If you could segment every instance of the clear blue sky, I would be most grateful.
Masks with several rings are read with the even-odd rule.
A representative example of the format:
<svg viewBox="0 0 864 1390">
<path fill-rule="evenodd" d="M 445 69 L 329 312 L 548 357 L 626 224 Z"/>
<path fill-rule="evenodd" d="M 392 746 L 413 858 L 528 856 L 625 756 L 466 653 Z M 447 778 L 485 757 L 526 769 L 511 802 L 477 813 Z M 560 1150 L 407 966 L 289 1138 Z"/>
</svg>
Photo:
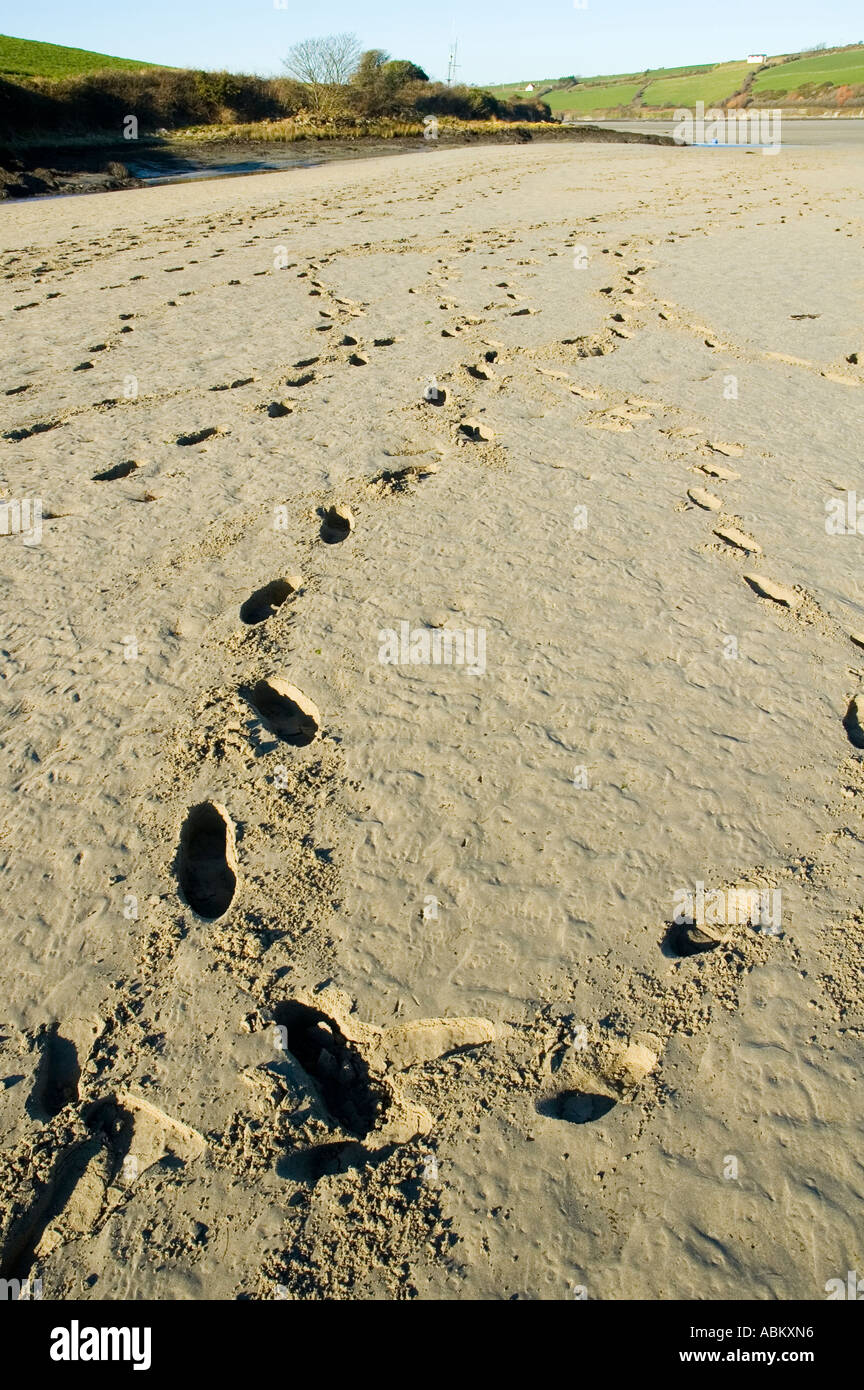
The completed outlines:
<svg viewBox="0 0 864 1390">
<path fill-rule="evenodd" d="M 573 74 L 589 75 L 746 57 L 749 52 L 783 53 L 825 42 L 831 46 L 864 39 L 864 8 L 859 0 L 701 0 L 587 0 L 587 9 L 576 9 L 572 0 L 360 0 L 322 0 L 315 4 L 287 0 L 287 9 L 275 9 L 274 0 L 67 0 L 0 0 L 0 32 L 177 66 L 232 69 L 271 75 L 281 70 L 281 61 L 291 44 L 302 38 L 345 30 L 356 31 L 364 47 L 377 47 L 420 63 L 432 77 L 445 78 L 448 47 L 454 24 L 459 43 L 460 81 L 484 83 Z"/>
</svg>

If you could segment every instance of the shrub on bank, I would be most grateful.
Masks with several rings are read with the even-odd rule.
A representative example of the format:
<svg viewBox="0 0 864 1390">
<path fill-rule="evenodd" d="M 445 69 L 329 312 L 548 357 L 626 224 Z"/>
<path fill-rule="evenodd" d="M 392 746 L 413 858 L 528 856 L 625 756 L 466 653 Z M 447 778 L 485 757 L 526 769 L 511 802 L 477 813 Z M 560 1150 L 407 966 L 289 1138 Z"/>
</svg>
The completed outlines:
<svg viewBox="0 0 864 1390">
<path fill-rule="evenodd" d="M 424 115 L 448 116 L 464 120 L 538 121 L 551 118 L 544 103 L 503 101 L 485 90 L 429 82 L 420 68 L 402 59 L 372 65 L 366 81 L 323 87 L 313 95 L 308 85 L 289 78 L 266 79 L 242 74 L 164 68 L 116 69 L 57 80 L 43 79 L 15 82 L 0 80 L 0 139 L 23 141 L 29 134 L 50 133 L 86 137 L 109 132 L 120 138 L 126 117 L 135 115 L 141 135 L 180 127 L 293 119 L 314 108 L 317 116 L 340 121 L 381 117 L 421 122 Z"/>
</svg>

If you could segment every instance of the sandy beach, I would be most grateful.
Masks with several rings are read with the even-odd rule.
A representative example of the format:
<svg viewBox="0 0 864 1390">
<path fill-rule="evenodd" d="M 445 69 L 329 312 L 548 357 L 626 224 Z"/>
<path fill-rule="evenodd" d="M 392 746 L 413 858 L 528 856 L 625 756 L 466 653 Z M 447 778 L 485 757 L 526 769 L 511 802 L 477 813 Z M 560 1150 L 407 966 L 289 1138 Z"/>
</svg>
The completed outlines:
<svg viewBox="0 0 864 1390">
<path fill-rule="evenodd" d="M 2 219 L 2 648 L 0 1276 L 40 1278 L 46 1299 L 824 1299 L 826 1282 L 864 1268 L 860 1228 L 864 788 L 864 617 L 857 504 L 864 419 L 864 166 L 853 146 L 756 152 L 621 145 L 516 145 L 439 150 L 228 180 L 4 205 Z"/>
</svg>

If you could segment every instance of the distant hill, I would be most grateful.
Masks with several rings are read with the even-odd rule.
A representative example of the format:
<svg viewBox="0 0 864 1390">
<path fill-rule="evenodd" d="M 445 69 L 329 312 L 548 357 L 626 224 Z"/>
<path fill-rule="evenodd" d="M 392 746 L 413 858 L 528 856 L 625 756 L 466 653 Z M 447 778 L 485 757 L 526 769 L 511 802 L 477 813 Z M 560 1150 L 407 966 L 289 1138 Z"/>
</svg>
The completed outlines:
<svg viewBox="0 0 864 1390">
<path fill-rule="evenodd" d="M 511 83 L 488 88 L 497 96 L 532 97 L 548 104 L 554 114 L 589 117 L 607 114 L 639 116 L 659 115 L 677 108 L 692 108 L 701 99 L 706 107 L 739 106 L 777 106 L 787 109 L 864 109 L 864 43 L 834 49 L 767 57 L 764 62 L 735 61 L 583 78 L 572 77 Z"/>
<path fill-rule="evenodd" d="M 111 56 L 74 48 L 0 35 L 0 77 L 15 79 L 39 77 L 57 79 L 85 75 L 92 72 L 116 69 L 139 69 L 160 66 L 149 62 Z"/>
</svg>

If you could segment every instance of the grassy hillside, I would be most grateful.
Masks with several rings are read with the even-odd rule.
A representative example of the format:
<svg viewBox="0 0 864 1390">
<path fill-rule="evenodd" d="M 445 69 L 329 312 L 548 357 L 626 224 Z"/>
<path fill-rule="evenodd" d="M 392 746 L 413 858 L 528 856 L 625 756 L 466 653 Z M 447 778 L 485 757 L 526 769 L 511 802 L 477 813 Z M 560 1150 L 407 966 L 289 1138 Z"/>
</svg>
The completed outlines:
<svg viewBox="0 0 864 1390">
<path fill-rule="evenodd" d="M 690 76 L 669 78 L 650 82 L 642 92 L 641 101 L 642 106 L 663 107 L 691 107 L 701 100 L 707 106 L 716 105 L 730 98 L 741 89 L 745 78 L 753 69 L 745 63 L 722 64 L 704 73 Z"/>
<path fill-rule="evenodd" d="M 541 97 L 553 112 L 569 110 L 582 114 L 598 109 L 609 109 L 631 104 L 643 83 L 619 83 L 607 86 L 576 87 L 568 90 L 555 90 Z"/>
<path fill-rule="evenodd" d="M 830 53 L 822 53 L 767 69 L 759 73 L 753 83 L 754 91 L 765 90 L 790 92 L 806 84 L 859 85 L 864 83 L 864 48 Z"/>
<path fill-rule="evenodd" d="M 772 57 L 762 68 L 742 60 L 581 78 L 577 83 L 567 79 L 533 79 L 534 97 L 546 102 L 555 114 L 569 112 L 580 117 L 626 108 L 629 114 L 642 115 L 678 108 L 693 108 L 699 100 L 710 108 L 735 100 L 735 104 L 788 104 L 838 109 L 847 104 L 855 108 L 864 108 L 864 44 L 842 49 Z M 529 82 L 489 88 L 495 93 L 519 99 Z"/>
<path fill-rule="evenodd" d="M 125 69 L 139 69 L 158 65 L 63 46 L 0 35 L 0 76 L 15 78 L 42 77 L 52 79 L 72 77 L 99 71 Z"/>
</svg>

